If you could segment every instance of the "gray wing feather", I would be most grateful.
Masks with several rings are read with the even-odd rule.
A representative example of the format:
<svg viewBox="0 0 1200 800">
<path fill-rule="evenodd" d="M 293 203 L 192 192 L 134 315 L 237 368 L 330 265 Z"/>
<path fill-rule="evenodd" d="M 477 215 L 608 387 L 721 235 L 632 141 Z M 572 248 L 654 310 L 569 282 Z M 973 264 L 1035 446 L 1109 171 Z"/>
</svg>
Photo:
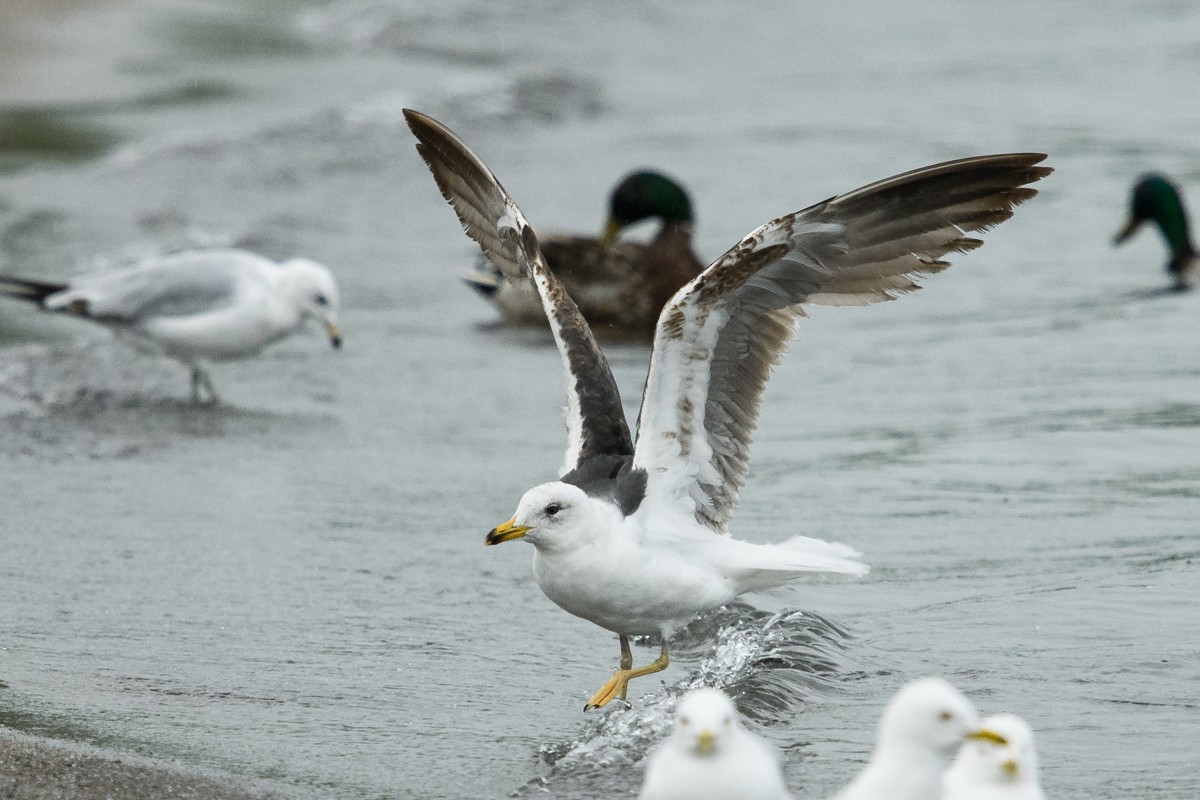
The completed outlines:
<svg viewBox="0 0 1200 800">
<path fill-rule="evenodd" d="M 961 159 L 900 174 L 772 221 L 747 236 L 674 296 L 660 315 L 639 424 L 634 466 L 648 472 L 647 494 L 689 512 L 715 532 L 725 533 L 748 469 L 750 445 L 770 368 L 781 358 L 803 304 L 866 304 L 889 300 L 919 288 L 917 278 L 946 269 L 945 255 L 975 249 L 983 243 L 967 234 L 988 229 L 1011 216 L 1013 207 L 1037 193 L 1026 186 L 1052 171 L 1038 165 L 1044 154 L 1005 154 Z"/>
<path fill-rule="evenodd" d="M 51 310 L 71 310 L 91 318 L 103 321 L 132 323 L 154 317 L 181 317 L 211 312 L 232 302 L 239 280 L 238 270 L 224 250 L 198 253 L 182 253 L 164 257 L 146 266 L 82 277 L 75 280 L 60 294 L 47 299 L 46 307 Z M 237 259 L 247 255 L 238 253 Z"/>
<path fill-rule="evenodd" d="M 562 357 L 567 379 L 568 409 L 568 444 L 564 470 L 573 470 L 586 460 L 598 456 L 633 455 L 632 441 L 614 377 L 589 328 L 575 304 L 546 265 L 534 232 L 496 177 L 456 134 L 429 116 L 405 108 L 404 115 L 418 141 L 417 150 L 430 169 L 441 192 L 454 209 L 468 235 L 478 243 L 488 259 L 510 279 L 534 281 Z"/>
</svg>

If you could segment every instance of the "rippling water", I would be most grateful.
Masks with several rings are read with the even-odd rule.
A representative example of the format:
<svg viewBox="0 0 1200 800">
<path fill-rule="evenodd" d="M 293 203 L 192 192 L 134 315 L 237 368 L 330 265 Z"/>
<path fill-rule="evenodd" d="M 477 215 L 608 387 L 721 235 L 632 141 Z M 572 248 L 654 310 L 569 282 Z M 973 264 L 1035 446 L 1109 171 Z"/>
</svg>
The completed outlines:
<svg viewBox="0 0 1200 800">
<path fill-rule="evenodd" d="M 1194 77 L 1200 67 L 1200 10 L 1179 2 L 837 4 L 772 1 L 745 11 L 720 2 L 483 3 L 287 2 L 263 12 L 218 0 L 84 4 L 48 15 L 15 5 L 1 39 L 0 104 L 0 271 L 57 278 L 191 245 L 239 245 L 273 256 L 303 254 L 329 263 L 343 284 L 347 349 L 332 354 L 316 332 L 213 374 L 227 405 L 193 409 L 179 365 L 136 354 L 94 329 L 0 305 L 0 520 L 0 724 L 277 781 L 291 791 L 341 797 L 633 796 L 640 781 L 639 757 L 665 730 L 674 698 L 696 683 L 721 684 L 784 754 L 797 797 L 822 797 L 849 779 L 866 755 L 880 707 L 902 681 L 927 673 L 945 674 L 987 711 L 1013 710 L 1034 724 L 1050 797 L 1177 798 L 1200 796 L 1195 743 L 1200 736 L 1196 510 L 1200 509 L 1200 297 L 1166 293 L 1161 244 L 1148 233 L 1118 252 L 1109 248 L 1133 176 L 1155 167 L 1200 194 Z M 698 203 L 698 250 L 713 257 L 764 220 L 906 168 L 983 151 L 1046 150 L 1056 171 L 1033 201 L 921 294 L 869 309 L 816 309 L 769 387 L 735 536 L 768 542 L 802 532 L 860 547 L 874 570 L 864 582 L 822 581 L 699 620 L 683 635 L 670 671 L 634 685 L 635 709 L 581 715 L 582 703 L 616 666 L 616 638 L 551 606 L 531 580 L 528 547 L 482 548 L 482 535 L 561 462 L 559 359 L 541 331 L 507 331 L 455 278 L 474 254 L 415 153 L 399 112 L 407 104 L 437 115 L 469 139 L 541 228 L 598 229 L 608 187 L 629 168 L 650 164 L 682 177 Z M 609 353 L 633 414 L 645 370 L 645 349 L 615 346 Z"/>
</svg>

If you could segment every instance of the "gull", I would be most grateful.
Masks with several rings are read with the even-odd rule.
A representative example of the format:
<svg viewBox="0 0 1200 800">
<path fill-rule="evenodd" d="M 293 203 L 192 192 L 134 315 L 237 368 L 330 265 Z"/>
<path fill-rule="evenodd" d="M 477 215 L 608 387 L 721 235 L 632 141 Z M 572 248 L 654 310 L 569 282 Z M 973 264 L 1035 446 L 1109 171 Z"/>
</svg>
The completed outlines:
<svg viewBox="0 0 1200 800">
<path fill-rule="evenodd" d="M 219 401 L 206 362 L 247 358 L 297 331 L 308 318 L 323 324 L 334 348 L 340 348 L 342 339 L 337 320 L 339 298 L 336 284 L 328 269 L 312 260 L 297 258 L 278 264 L 253 253 L 230 249 L 186 251 L 155 258 L 126 269 L 82 276 L 67 282 L 51 282 L 0 276 L 0 295 L 36 303 L 44 311 L 64 314 L 100 323 L 139 348 L 166 355 L 190 367 L 193 400 L 200 403 L 204 389 L 213 403 Z"/>
<path fill-rule="evenodd" d="M 718 689 L 706 688 L 692 691 L 681 700 L 676 710 L 673 733 L 650 757 L 638 800 L 791 800 L 783 778 L 778 753 L 762 738 L 744 728 L 730 699 Z"/>
<path fill-rule="evenodd" d="M 541 590 L 561 608 L 619 635 L 620 667 L 584 706 L 586 711 L 626 697 L 629 680 L 667 669 L 669 635 L 694 616 L 726 604 L 743 593 L 773 588 L 811 572 L 863 575 L 867 570 L 852 548 L 803 536 L 767 546 L 732 539 L 727 529 L 748 471 L 749 447 L 769 372 L 786 347 L 803 304 L 868 304 L 918 289 L 913 277 L 945 269 L 944 254 L 976 248 L 982 242 L 966 235 L 1008 219 L 1014 205 L 1037 193 L 1024 185 L 1047 175 L 1042 153 L 983 156 L 928 167 L 884 180 L 774 220 L 749 234 L 671 297 L 658 319 L 634 446 L 615 381 L 591 331 L 566 291 L 547 267 L 532 227 L 491 171 L 450 129 L 428 116 L 406 108 L 404 115 L 418 142 L 417 148 L 468 234 L 509 278 L 531 280 L 540 296 L 566 372 L 568 445 L 561 478 L 526 491 L 513 517 L 485 536 L 489 546 L 523 537 L 535 546 L 534 573 Z M 659 636 L 662 652 L 651 664 L 633 669 L 629 638 L 640 635 Z"/>
<path fill-rule="evenodd" d="M 927 677 L 912 682 L 901 688 L 887 705 L 878 724 L 875 747 L 868 763 L 850 784 L 833 796 L 830 800 L 939 800 L 941 779 L 962 744 L 970 739 L 995 739 L 996 735 L 979 727 L 977 713 L 972 703 L 950 684 L 941 678 Z"/>
<path fill-rule="evenodd" d="M 1032 729 L 1024 720 L 1012 714 L 998 714 L 984 719 L 981 728 L 989 736 L 979 736 L 963 745 L 954 763 L 944 776 L 942 800 L 1045 800 L 1039 781 L 1037 757 Z"/>
</svg>

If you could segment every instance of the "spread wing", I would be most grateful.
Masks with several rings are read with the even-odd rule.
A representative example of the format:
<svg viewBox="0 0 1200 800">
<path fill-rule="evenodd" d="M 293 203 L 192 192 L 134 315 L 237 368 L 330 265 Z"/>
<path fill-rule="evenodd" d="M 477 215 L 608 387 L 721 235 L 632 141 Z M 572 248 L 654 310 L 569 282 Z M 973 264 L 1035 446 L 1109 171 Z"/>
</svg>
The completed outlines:
<svg viewBox="0 0 1200 800">
<path fill-rule="evenodd" d="M 450 130 L 429 116 L 406 108 L 403 113 L 418 142 L 417 150 L 430 169 L 442 193 L 454 209 L 468 235 L 478 243 L 488 259 L 511 280 L 533 280 L 545 310 L 566 371 L 568 405 L 567 416 L 568 442 L 564 471 L 570 471 L 594 456 L 627 456 L 633 453 L 632 441 L 614 377 L 589 328 L 570 297 L 547 267 L 535 235 L 522 213 L 487 166 Z"/>
<path fill-rule="evenodd" d="M 948 268 L 947 255 L 976 249 L 983 242 L 967 234 L 983 231 L 1011 217 L 1014 207 L 1037 193 L 1027 186 L 1052 172 L 1038 165 L 1044 154 L 1003 154 L 968 158 L 930 166 L 888 178 L 770 222 L 751 233 L 675 294 L 660 314 L 639 422 L 634 466 L 648 473 L 647 496 L 683 511 L 718 533 L 725 533 L 747 473 L 751 441 L 770 368 L 779 360 L 805 304 L 863 305 L 892 299 L 919 288 L 915 279 Z"/>
</svg>

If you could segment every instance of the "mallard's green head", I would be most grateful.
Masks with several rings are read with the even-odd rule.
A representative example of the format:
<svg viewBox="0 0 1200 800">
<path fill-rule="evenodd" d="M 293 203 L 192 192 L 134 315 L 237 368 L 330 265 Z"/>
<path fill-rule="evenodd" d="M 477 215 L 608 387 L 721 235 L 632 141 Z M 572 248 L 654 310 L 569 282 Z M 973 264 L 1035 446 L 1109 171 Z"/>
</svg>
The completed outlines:
<svg viewBox="0 0 1200 800">
<path fill-rule="evenodd" d="M 1142 223 L 1151 221 L 1157 223 L 1168 246 L 1175 253 L 1192 253 L 1193 249 L 1190 240 L 1188 219 L 1179 190 L 1173 182 L 1159 174 L 1148 174 L 1141 177 L 1134 185 L 1131 196 L 1130 218 L 1114 239 L 1118 245 L 1133 235 Z"/>
<path fill-rule="evenodd" d="M 657 218 L 666 223 L 693 223 L 693 213 L 690 199 L 684 189 L 677 183 L 663 174 L 651 171 L 638 171 L 627 176 L 616 186 L 610 197 L 609 220 L 601 239 L 612 241 L 623 228 L 646 219 Z"/>
</svg>

